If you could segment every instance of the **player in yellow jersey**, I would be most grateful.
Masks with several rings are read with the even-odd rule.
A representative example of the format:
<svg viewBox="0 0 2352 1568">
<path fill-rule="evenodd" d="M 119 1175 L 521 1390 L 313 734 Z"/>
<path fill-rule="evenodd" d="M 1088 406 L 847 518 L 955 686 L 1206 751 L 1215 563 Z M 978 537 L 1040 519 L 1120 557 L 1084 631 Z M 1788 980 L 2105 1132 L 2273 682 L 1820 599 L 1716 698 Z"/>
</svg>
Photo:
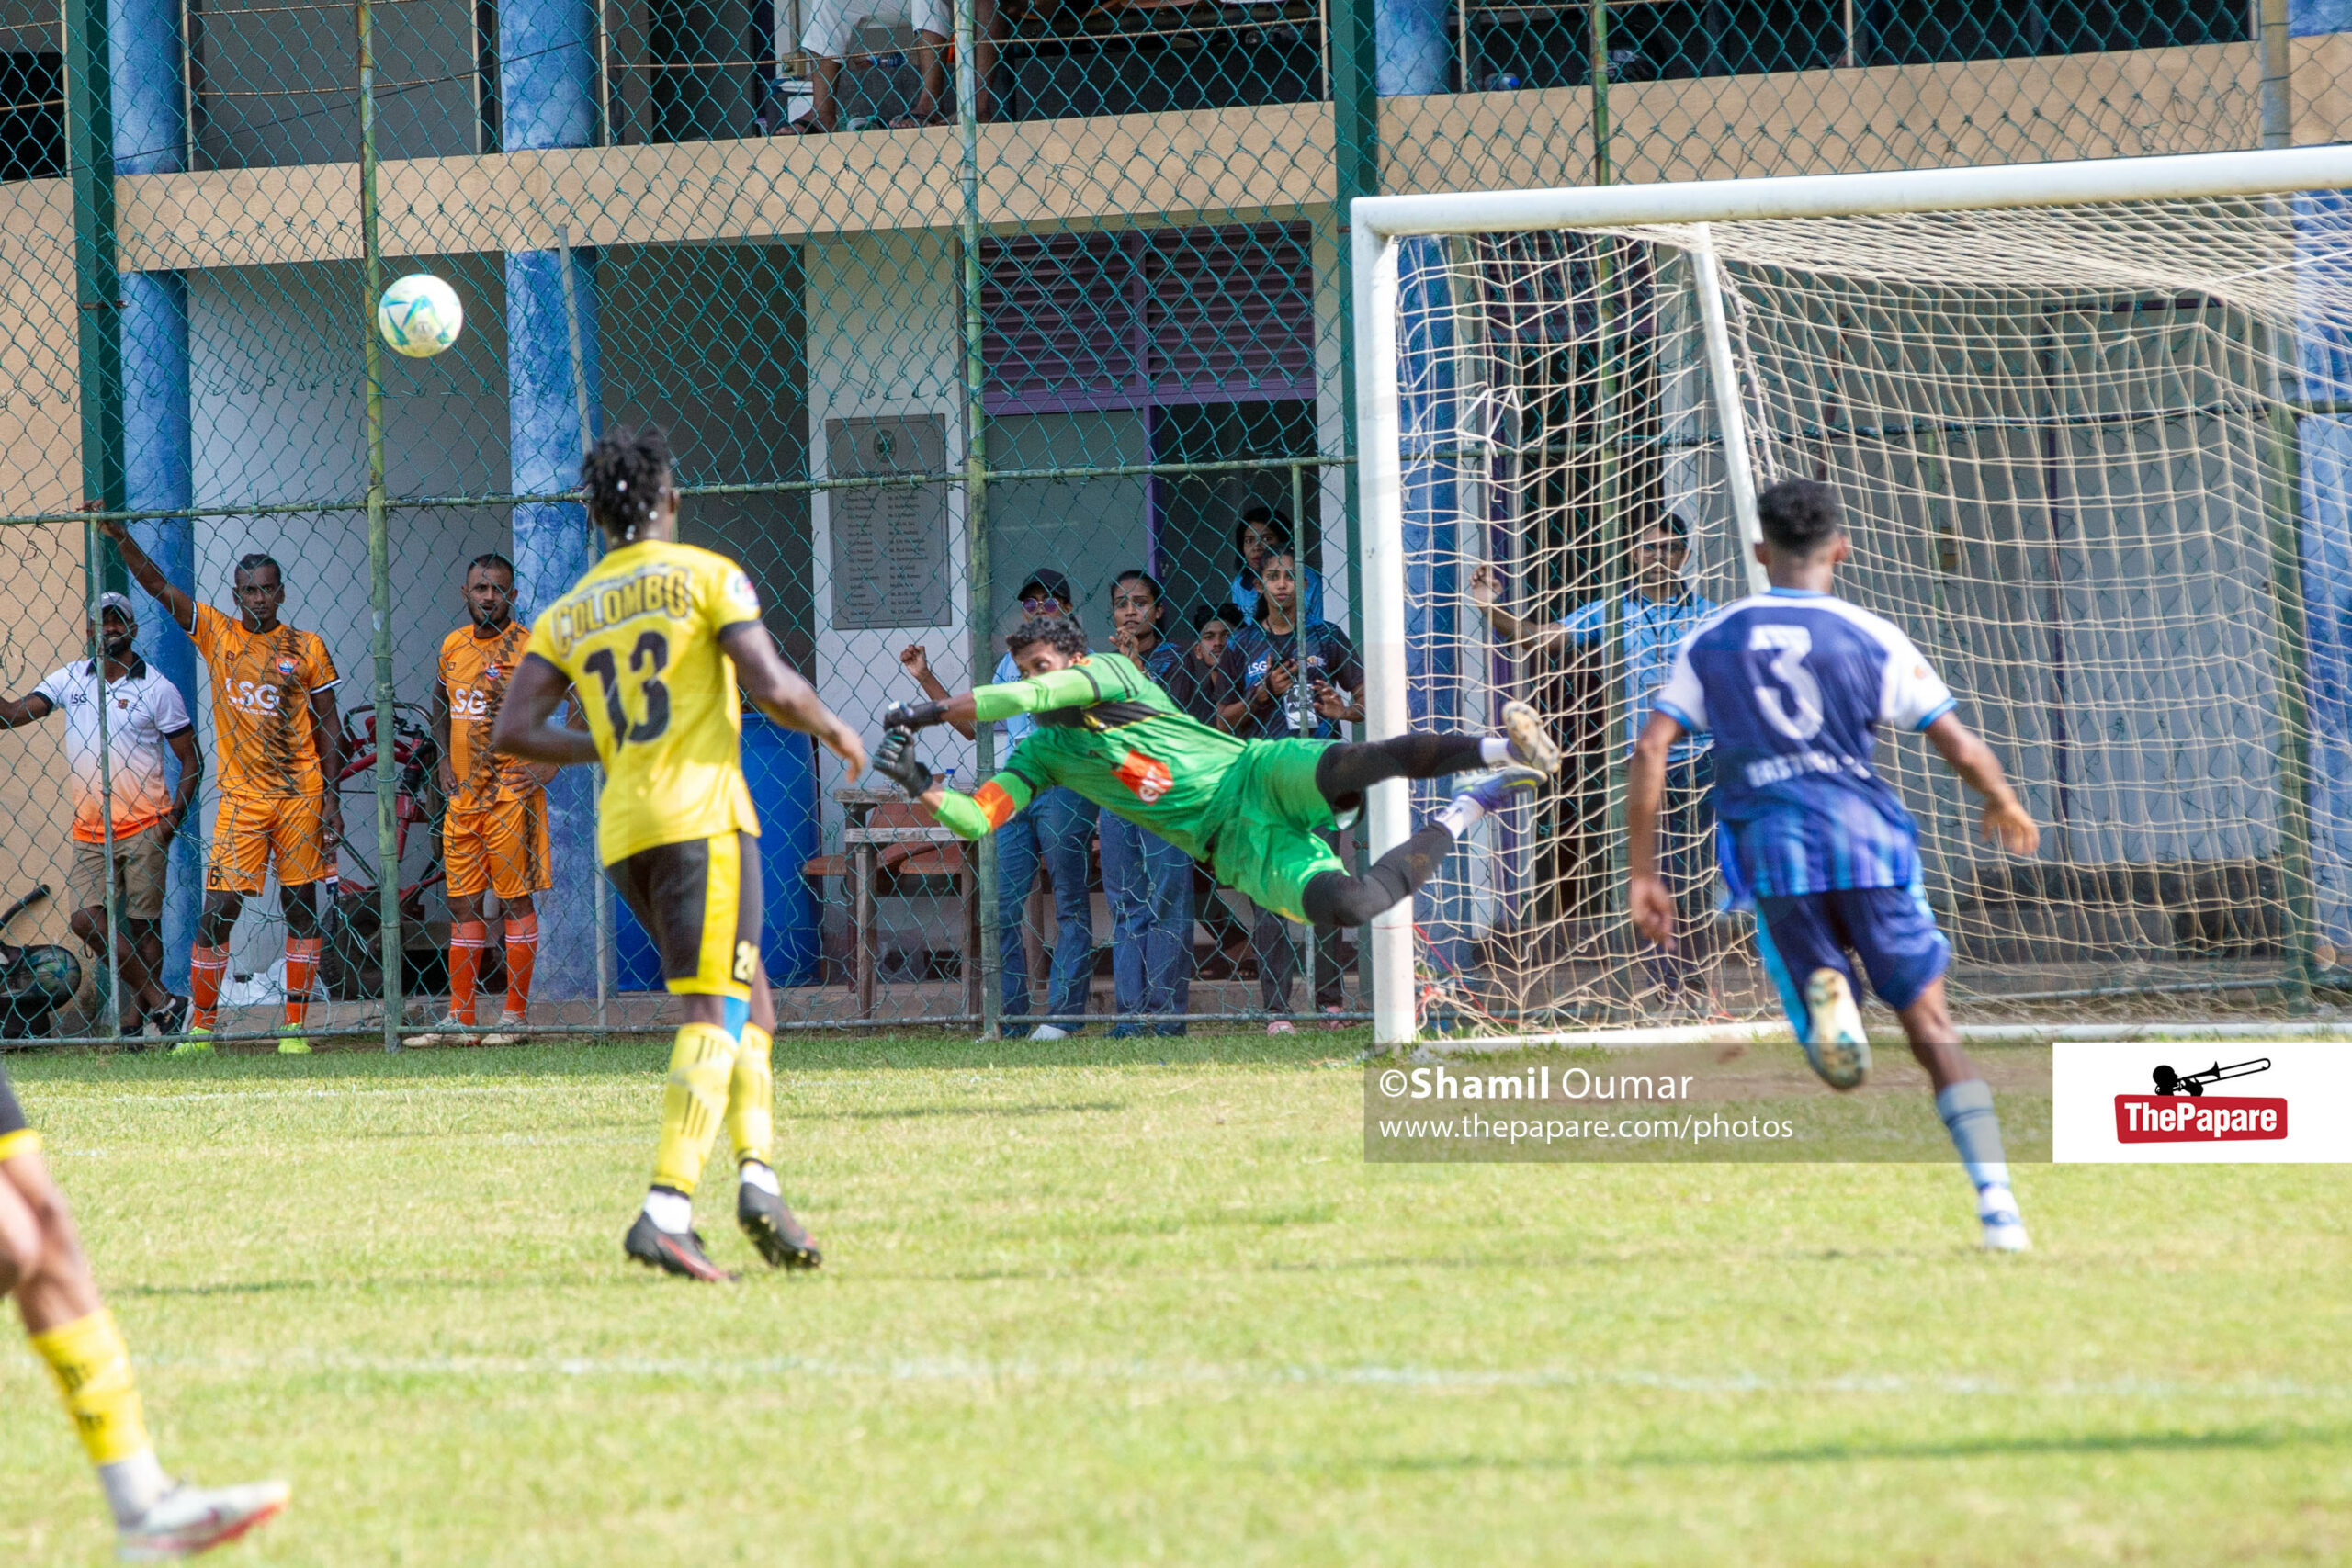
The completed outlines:
<svg viewBox="0 0 2352 1568">
<path fill-rule="evenodd" d="M 677 502 L 666 438 L 652 427 L 608 433 L 582 466 L 589 509 L 609 553 L 537 619 L 492 729 L 495 751 L 556 766 L 602 761 L 599 855 L 659 952 L 668 990 L 682 997 L 687 1020 L 674 1040 L 651 1189 L 624 1243 L 628 1256 L 672 1273 L 711 1281 L 730 1278 L 709 1260 L 692 1224 L 692 1192 L 723 1120 L 739 1166 L 738 1224 L 772 1266 L 816 1268 L 820 1254 L 783 1202 L 771 1164 L 774 1008 L 760 956 L 761 903 L 756 818 L 740 760 L 742 696 L 779 724 L 814 736 L 858 775 L 867 761 L 862 740 L 783 660 L 761 621 L 759 602 L 741 569 L 724 556 L 676 543 Z M 551 723 L 567 689 L 576 686 L 590 729 L 585 734 Z"/>
<path fill-rule="evenodd" d="M 208 1490 L 176 1483 L 163 1471 L 149 1438 L 126 1342 L 100 1296 L 66 1203 L 46 1168 L 40 1143 L 0 1070 L 0 1297 L 13 1296 L 33 1348 L 49 1365 L 115 1517 L 120 1560 L 148 1562 L 186 1558 L 236 1539 L 275 1517 L 287 1506 L 288 1487 L 276 1481 Z"/>
</svg>

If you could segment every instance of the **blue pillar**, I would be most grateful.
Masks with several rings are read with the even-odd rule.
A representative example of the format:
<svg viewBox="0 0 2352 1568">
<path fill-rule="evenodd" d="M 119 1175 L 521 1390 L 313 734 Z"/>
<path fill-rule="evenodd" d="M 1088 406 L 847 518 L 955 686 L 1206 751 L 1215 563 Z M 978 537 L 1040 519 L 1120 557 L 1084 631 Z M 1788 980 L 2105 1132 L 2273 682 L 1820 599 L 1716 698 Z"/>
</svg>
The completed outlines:
<svg viewBox="0 0 2352 1568">
<path fill-rule="evenodd" d="M 1408 724 L 1412 729 L 1456 730 L 1485 720 L 1464 713 L 1459 602 L 1460 512 L 1458 407 L 1451 288 L 1442 238 L 1416 236 L 1399 243 L 1398 372 Z M 1417 895 L 1417 919 L 1432 956 L 1459 968 L 1471 957 L 1471 903 L 1459 863 L 1439 883 Z M 1415 821 L 1442 804 L 1451 788 L 1451 780 L 1414 784 Z"/>
<path fill-rule="evenodd" d="M 126 505 L 130 510 L 157 510 L 192 505 L 192 446 L 189 335 L 187 279 L 176 272 L 124 275 L 120 332 L 124 395 Z M 178 0 L 113 0 L 110 28 L 116 167 L 120 175 L 172 174 L 186 169 L 183 56 Z M 172 851 L 164 918 L 164 979 L 175 987 L 186 974 L 201 897 L 200 834 L 191 829 L 177 840 Z M 179 689 L 193 718 L 198 710 L 197 657 L 192 643 L 161 607 L 133 585 L 141 655 Z M 193 528 L 186 518 L 134 525 L 137 541 L 174 581 L 194 590 Z"/>
<path fill-rule="evenodd" d="M 1446 22 L 1453 7 L 1443 0 L 1374 0 L 1377 93 L 1382 96 L 1434 95 L 1449 91 L 1453 51 Z"/>
<path fill-rule="evenodd" d="M 577 487 L 582 452 L 566 309 L 564 266 L 559 251 L 511 252 L 505 259 L 511 479 L 515 493 L 546 493 Z M 592 145 L 597 127 L 594 9 L 586 0 L 509 0 L 499 7 L 503 149 L 510 152 Z M 550 999 L 592 995 L 595 985 L 594 881 L 598 874 L 592 770 L 570 769 L 548 789 L 552 889 L 541 902 L 541 942 L 537 989 Z M 592 561 L 584 513 L 576 503 L 517 505 L 513 515 L 513 552 L 523 614 L 535 614 L 574 583 Z M 572 251 L 571 284 L 580 321 L 582 373 L 592 413 L 598 406 L 595 268 L 591 252 Z"/>
</svg>

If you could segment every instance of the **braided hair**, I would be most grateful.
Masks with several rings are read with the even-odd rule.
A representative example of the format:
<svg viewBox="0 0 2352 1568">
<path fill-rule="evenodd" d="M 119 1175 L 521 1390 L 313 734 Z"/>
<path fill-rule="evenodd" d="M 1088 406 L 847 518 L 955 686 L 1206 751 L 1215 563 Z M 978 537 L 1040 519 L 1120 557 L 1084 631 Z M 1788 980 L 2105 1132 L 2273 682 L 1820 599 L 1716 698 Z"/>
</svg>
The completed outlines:
<svg viewBox="0 0 2352 1568">
<path fill-rule="evenodd" d="M 664 434 L 658 426 L 617 427 L 598 440 L 582 465 L 582 479 L 590 516 L 614 547 L 632 541 L 638 529 L 655 515 L 672 470 L 672 453 Z"/>
</svg>

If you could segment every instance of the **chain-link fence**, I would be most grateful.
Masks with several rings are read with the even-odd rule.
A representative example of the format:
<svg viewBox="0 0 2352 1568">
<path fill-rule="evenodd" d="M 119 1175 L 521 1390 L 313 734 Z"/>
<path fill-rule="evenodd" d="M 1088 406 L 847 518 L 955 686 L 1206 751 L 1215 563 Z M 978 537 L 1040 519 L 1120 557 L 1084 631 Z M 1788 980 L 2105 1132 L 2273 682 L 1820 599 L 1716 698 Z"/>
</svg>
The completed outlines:
<svg viewBox="0 0 2352 1568">
<path fill-rule="evenodd" d="M 989 680 L 1023 604 L 1067 603 L 1098 643 L 1153 651 L 1202 714 L 1277 733 L 1344 732 L 1350 713 L 1249 698 L 1310 642 L 1343 674 L 1357 626 L 1345 200 L 1365 192 L 1664 180 L 2212 150 L 2335 137 L 2346 46 L 2316 8 L 2083 0 L 1689 0 L 1540 5 L 1387 0 L 957 0 L 865 6 L 837 0 L 380 0 L 332 4 L 31 0 L 0 7 L 0 531 L 18 590 L 0 646 L 14 735 L 0 741 L 8 896 L 50 887 L 16 927 L 6 1027 L 65 1037 L 178 1028 L 190 976 L 219 986 L 223 1038 L 429 1031 L 470 968 L 483 1032 L 514 965 L 533 962 L 532 1027 L 628 1029 L 660 1022 L 658 965 L 596 866 L 593 779 L 457 775 L 513 653 L 473 619 L 470 563 L 503 557 L 525 624 L 594 559 L 575 488 L 583 443 L 619 423 L 659 423 L 676 449 L 686 538 L 741 560 L 786 656 L 873 740 L 886 703 Z M 954 843 L 892 795 L 753 716 L 744 750 L 763 825 L 767 961 L 786 1026 L 920 1021 L 1179 1027 L 1179 1019 L 1362 1009 L 1353 940 L 1318 944 L 1074 799 L 1043 802 L 984 846 Z M 387 354 L 373 327 L 379 290 L 412 272 L 448 282 L 467 316 L 455 345 L 429 359 Z M 137 629 L 96 702 L 84 625 L 119 592 Z M 1016 736 L 987 729 L 928 748 L 964 788 L 990 776 Z M 1599 550 L 1622 522 L 1588 508 L 1567 549 Z M 203 755 L 184 819 L 178 723 Z"/>
</svg>

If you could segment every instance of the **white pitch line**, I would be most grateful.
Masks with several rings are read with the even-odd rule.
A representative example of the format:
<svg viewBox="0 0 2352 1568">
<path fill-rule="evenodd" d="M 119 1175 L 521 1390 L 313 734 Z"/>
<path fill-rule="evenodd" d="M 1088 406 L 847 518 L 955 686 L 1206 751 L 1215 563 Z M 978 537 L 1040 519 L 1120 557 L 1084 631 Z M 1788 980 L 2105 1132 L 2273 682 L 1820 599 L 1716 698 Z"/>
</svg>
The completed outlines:
<svg viewBox="0 0 2352 1568">
<path fill-rule="evenodd" d="M 923 1383 L 1088 1382 L 1114 1385 L 1365 1386 L 1438 1390 L 1624 1388 L 1699 1394 L 1937 1395 L 2030 1399 L 2352 1400 L 2352 1386 L 2258 1378 L 2210 1383 L 2149 1379 L 2015 1381 L 1991 1377 L 1861 1373 L 1815 1379 L 1746 1372 L 1680 1374 L 1634 1369 L 1535 1368 L 1490 1370 L 1376 1364 L 1167 1365 L 1148 1362 L 1000 1360 L 947 1356 L 867 1362 L 792 1355 L 740 1359 L 622 1357 L 378 1357 L 295 1349 L 262 1357 L 138 1356 L 143 1366 L 199 1373 L 438 1377 L 460 1380 L 543 1379 L 663 1379 L 726 1382 L 797 1377 L 858 1382 Z"/>
</svg>

